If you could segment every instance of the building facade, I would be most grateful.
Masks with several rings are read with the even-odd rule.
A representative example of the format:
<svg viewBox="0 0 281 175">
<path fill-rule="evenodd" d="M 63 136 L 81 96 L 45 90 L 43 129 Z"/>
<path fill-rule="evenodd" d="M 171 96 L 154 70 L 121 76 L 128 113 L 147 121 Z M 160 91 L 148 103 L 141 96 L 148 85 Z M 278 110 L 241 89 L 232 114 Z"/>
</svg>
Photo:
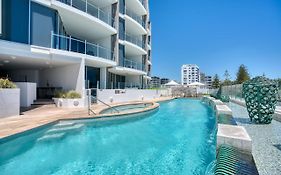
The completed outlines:
<svg viewBox="0 0 281 175">
<path fill-rule="evenodd" d="M 212 76 L 205 76 L 205 79 L 204 84 L 205 84 L 207 88 L 211 89 L 212 87 Z"/>
<path fill-rule="evenodd" d="M 151 77 L 150 87 L 151 86 L 153 88 L 157 88 L 161 87 L 161 79 L 159 77 L 155 76 Z"/>
<path fill-rule="evenodd" d="M 151 69 L 152 65 L 151 60 L 151 29 L 148 0 L 34 0 L 0 0 L 1 13 L 0 20 L 0 77 L 8 77 L 13 81 L 35 82 L 39 88 L 51 87 L 66 90 L 75 90 L 83 94 L 87 88 L 106 88 L 110 89 L 123 88 L 145 88 L 150 81 Z"/>
<path fill-rule="evenodd" d="M 171 81 L 167 78 L 161 78 L 161 85 L 164 85 L 170 82 Z"/>
<path fill-rule="evenodd" d="M 183 85 L 187 85 L 194 82 L 200 82 L 200 74 L 199 67 L 195 64 L 184 64 L 186 65 L 182 65 L 181 70 L 181 84 Z"/>
</svg>

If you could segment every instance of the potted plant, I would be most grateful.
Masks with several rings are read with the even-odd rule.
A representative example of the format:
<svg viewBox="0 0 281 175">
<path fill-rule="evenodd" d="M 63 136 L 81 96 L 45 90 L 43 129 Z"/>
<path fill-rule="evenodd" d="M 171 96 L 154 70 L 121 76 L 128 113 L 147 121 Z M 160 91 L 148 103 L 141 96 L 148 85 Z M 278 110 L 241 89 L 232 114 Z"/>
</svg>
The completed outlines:
<svg viewBox="0 0 281 175">
<path fill-rule="evenodd" d="M 57 91 L 55 94 L 55 98 L 53 98 L 54 101 L 57 107 L 68 108 L 74 108 L 85 107 L 85 101 L 82 97 L 81 99 L 81 94 L 73 90 L 69 91 Z"/>
<path fill-rule="evenodd" d="M 20 89 L 18 89 L 16 85 L 13 82 L 6 78 L 0 78 L 0 117 L 6 117 L 10 116 L 19 115 L 20 109 Z"/>
<path fill-rule="evenodd" d="M 243 96 L 245 99 L 246 105 L 249 115 L 250 119 L 256 123 L 261 124 L 267 124 L 271 123 L 273 114 L 275 113 L 275 110 L 278 97 L 278 85 L 275 81 L 268 79 L 263 76 L 259 77 L 256 77 L 248 81 L 243 84 Z"/>
</svg>

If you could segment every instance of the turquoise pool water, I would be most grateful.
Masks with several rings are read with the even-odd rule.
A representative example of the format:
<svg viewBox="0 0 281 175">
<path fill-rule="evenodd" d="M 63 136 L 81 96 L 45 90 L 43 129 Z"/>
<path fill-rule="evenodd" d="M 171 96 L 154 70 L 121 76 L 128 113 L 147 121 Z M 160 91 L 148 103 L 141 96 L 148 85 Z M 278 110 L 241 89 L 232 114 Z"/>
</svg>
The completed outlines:
<svg viewBox="0 0 281 175">
<path fill-rule="evenodd" d="M 40 130 L 0 144 L 0 174 L 11 175 L 47 175 L 51 174 L 62 175 L 74 174 L 75 175 L 86 174 L 109 175 L 115 174 L 120 175 L 160 175 L 201 175 L 205 173 L 207 167 L 215 158 L 215 140 L 216 134 L 213 132 L 215 127 L 215 118 L 212 110 L 197 100 L 183 99 L 178 99 L 169 102 L 161 103 L 159 110 L 146 114 L 137 116 L 133 119 L 126 118 L 126 119 L 112 121 L 106 120 L 99 121 L 95 120 L 75 121 L 66 121 Z"/>
</svg>

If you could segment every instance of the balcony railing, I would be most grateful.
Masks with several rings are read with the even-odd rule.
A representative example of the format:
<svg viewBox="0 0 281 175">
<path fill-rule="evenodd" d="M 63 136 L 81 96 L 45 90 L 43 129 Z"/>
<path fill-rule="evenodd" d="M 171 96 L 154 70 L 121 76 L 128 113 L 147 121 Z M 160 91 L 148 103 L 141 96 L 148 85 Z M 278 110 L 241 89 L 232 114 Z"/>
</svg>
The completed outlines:
<svg viewBox="0 0 281 175">
<path fill-rule="evenodd" d="M 51 40 L 51 46 L 53 49 L 57 49 L 62 50 L 74 52 L 84 54 L 91 56 L 99 57 L 110 60 L 114 61 L 115 60 L 114 53 L 108 49 L 93 43 L 89 42 L 85 40 L 81 40 L 71 37 L 56 34 L 52 33 Z"/>
<path fill-rule="evenodd" d="M 143 41 L 140 39 L 138 37 L 127 34 L 125 34 L 125 40 L 138 46 L 144 49 L 145 47 Z"/>
<path fill-rule="evenodd" d="M 143 71 L 144 71 L 144 67 L 145 67 L 143 64 L 135 62 L 135 61 L 127 59 L 124 59 L 124 67 L 138 70 Z"/>
<path fill-rule="evenodd" d="M 143 0 L 139 0 L 146 10 L 146 5 L 145 2 L 147 1 Z"/>
<path fill-rule="evenodd" d="M 143 86 L 139 83 L 131 82 L 111 82 L 111 89 L 131 89 L 129 88 L 137 89 L 141 89 L 142 87 Z"/>
<path fill-rule="evenodd" d="M 141 16 L 140 16 L 127 8 L 124 10 L 126 11 L 126 15 L 127 15 L 136 21 L 144 28 L 145 28 L 145 23 Z"/>
<path fill-rule="evenodd" d="M 108 13 L 97 7 L 88 0 L 56 0 L 75 8 L 87 13 L 101 20 L 109 25 L 113 27 L 115 27 L 115 23 L 114 18 L 112 18 L 110 13 Z"/>
</svg>

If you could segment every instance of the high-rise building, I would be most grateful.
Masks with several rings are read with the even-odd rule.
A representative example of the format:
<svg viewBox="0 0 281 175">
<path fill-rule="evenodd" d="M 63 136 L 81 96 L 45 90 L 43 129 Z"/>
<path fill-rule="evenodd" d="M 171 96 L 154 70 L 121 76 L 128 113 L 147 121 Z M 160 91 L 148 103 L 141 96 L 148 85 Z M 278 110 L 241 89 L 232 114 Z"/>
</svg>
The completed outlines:
<svg viewBox="0 0 281 175">
<path fill-rule="evenodd" d="M 199 82 L 200 80 L 200 74 L 199 67 L 195 64 L 184 64 L 186 65 L 182 65 L 181 70 L 181 84 L 183 85 L 187 85 L 194 82 Z"/>
<path fill-rule="evenodd" d="M 169 83 L 170 80 L 167 78 L 161 78 L 161 85 L 165 85 L 165 84 Z"/>
<path fill-rule="evenodd" d="M 151 77 L 150 87 L 151 86 L 153 88 L 157 88 L 161 86 L 161 79 L 159 77 L 155 76 Z"/>
<path fill-rule="evenodd" d="M 39 0 L 0 0 L 0 69 L 0 76 L 7 76 L 13 81 L 27 81 L 37 83 L 37 88 L 50 87 L 57 87 L 66 90 L 75 90 L 83 94 L 87 88 L 142 88 L 146 87 L 150 79 L 151 65 L 151 32 L 148 0 Z"/>
<path fill-rule="evenodd" d="M 212 76 L 205 76 L 204 81 L 205 79 L 204 84 L 205 84 L 207 88 L 212 88 Z"/>
</svg>

